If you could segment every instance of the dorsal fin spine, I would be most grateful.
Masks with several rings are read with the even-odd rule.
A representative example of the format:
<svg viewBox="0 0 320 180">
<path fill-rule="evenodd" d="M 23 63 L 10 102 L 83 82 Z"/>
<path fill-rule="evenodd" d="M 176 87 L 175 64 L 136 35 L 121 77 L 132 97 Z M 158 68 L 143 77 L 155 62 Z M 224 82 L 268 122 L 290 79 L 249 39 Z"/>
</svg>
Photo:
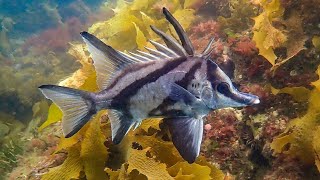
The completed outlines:
<svg viewBox="0 0 320 180">
<path fill-rule="evenodd" d="M 149 40 L 149 41 L 152 45 L 156 47 L 156 49 L 166 54 L 170 57 L 178 57 L 180 56 L 173 51 L 167 47 L 159 43 L 152 40 Z"/>
<path fill-rule="evenodd" d="M 157 50 L 152 49 L 148 47 L 145 47 L 145 49 L 147 49 L 150 53 L 158 56 L 162 56 L 164 58 L 169 58 L 171 57 L 166 54 Z"/>
<path fill-rule="evenodd" d="M 156 59 L 155 60 L 160 58 L 158 57 L 153 55 L 139 50 L 136 51 L 143 55 L 152 59 Z"/>
<path fill-rule="evenodd" d="M 129 55 L 123 52 L 118 51 L 122 54 L 121 55 L 125 56 L 125 57 L 130 59 L 136 62 L 144 62 L 144 61 Z"/>
<path fill-rule="evenodd" d="M 188 55 L 184 48 L 175 40 L 172 36 L 168 35 L 160 30 L 156 28 L 157 27 L 150 25 L 152 26 L 150 26 L 153 31 L 164 40 L 164 41 L 168 47 L 169 48 L 173 50 L 175 50 L 173 51 L 181 56 L 186 56 Z"/>
<path fill-rule="evenodd" d="M 137 58 L 140 58 L 145 60 L 146 61 L 154 61 L 146 57 L 132 52 L 128 52 L 128 53 Z"/>
<path fill-rule="evenodd" d="M 179 23 L 168 10 L 164 7 L 163 8 L 163 13 L 168 21 L 171 23 L 179 37 L 180 41 L 181 41 L 182 45 L 188 54 L 192 56 L 194 55 L 194 48 L 191 42 L 183 28 Z"/>
</svg>

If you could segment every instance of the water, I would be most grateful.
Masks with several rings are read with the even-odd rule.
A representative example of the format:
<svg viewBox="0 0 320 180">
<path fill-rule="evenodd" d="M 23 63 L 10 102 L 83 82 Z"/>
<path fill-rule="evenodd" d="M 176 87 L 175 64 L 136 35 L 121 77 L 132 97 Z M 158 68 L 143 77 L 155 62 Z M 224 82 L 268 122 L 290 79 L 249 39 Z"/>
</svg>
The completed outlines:
<svg viewBox="0 0 320 180">
<path fill-rule="evenodd" d="M 320 39 L 319 17 L 320 4 L 318 0 L 287 1 L 273 0 L 240 1 L 230 0 L 217 1 L 191 0 L 108 1 L 87 1 L 83 0 L 73 1 L 11 1 L 0 1 L 0 175 L 0 179 L 158 179 L 182 178 L 180 179 L 319 179 L 320 162 L 319 109 Z M 201 53 L 211 38 L 215 38 L 214 48 L 210 56 L 232 80 L 235 86 L 241 91 L 251 93 L 259 96 L 261 104 L 243 108 L 230 108 L 213 111 L 204 119 L 204 132 L 200 157 L 192 165 L 183 160 L 171 142 L 167 129 L 159 119 L 146 120 L 136 131 L 131 131 L 120 145 L 114 145 L 111 140 L 110 122 L 104 110 L 96 116 L 75 135 L 68 139 L 62 138 L 60 110 L 43 97 L 37 87 L 43 84 L 56 84 L 91 91 L 98 91 L 94 69 L 88 53 L 79 33 L 83 31 L 88 31 L 116 49 L 121 51 L 144 50 L 143 46 L 150 46 L 148 39 L 160 40 L 148 25 L 154 25 L 163 31 L 177 38 L 172 27 L 166 22 L 162 13 L 162 7 L 167 7 L 185 29 L 197 52 Z"/>
</svg>

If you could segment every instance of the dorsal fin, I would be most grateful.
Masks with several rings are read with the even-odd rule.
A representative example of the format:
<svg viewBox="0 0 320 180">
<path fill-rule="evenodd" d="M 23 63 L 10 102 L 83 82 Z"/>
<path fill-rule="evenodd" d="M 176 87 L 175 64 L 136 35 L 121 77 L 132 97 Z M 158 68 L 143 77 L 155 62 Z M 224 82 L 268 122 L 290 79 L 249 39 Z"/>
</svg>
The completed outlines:
<svg viewBox="0 0 320 180">
<path fill-rule="evenodd" d="M 164 7 L 163 8 L 163 13 L 168 21 L 171 23 L 179 37 L 180 41 L 181 41 L 182 45 L 188 54 L 192 56 L 194 55 L 194 48 L 191 42 L 183 28 L 179 23 L 168 10 Z"/>
<path fill-rule="evenodd" d="M 182 27 L 179 23 L 166 8 L 163 8 L 163 13 L 168 21 L 172 24 L 181 41 L 182 45 L 176 40 L 171 36 L 165 33 L 153 26 L 150 27 L 154 32 L 162 38 L 166 45 L 161 44 L 157 42 L 150 40 L 149 39 L 150 43 L 157 49 L 146 48 L 150 53 L 139 51 L 137 53 L 131 52 L 128 54 L 118 51 L 107 45 L 93 35 L 87 32 L 82 32 L 80 33 L 88 47 L 89 52 L 90 52 L 93 59 L 95 68 L 97 75 L 97 83 L 99 88 L 104 89 L 108 87 L 109 81 L 113 76 L 114 73 L 119 70 L 130 64 L 139 62 L 140 63 L 162 59 L 168 59 L 177 58 L 185 56 L 194 56 L 194 49 L 192 45 L 190 40 Z"/>
<path fill-rule="evenodd" d="M 105 89 L 107 86 L 111 75 L 118 70 L 129 64 L 131 64 L 137 62 L 136 60 L 132 59 L 130 59 L 122 55 L 117 51 L 112 48 L 112 47 L 107 45 L 93 35 L 87 32 L 81 32 L 82 38 L 83 36 L 84 41 L 87 45 L 89 51 L 94 62 L 94 66 L 97 74 L 97 83 L 100 89 Z"/>
</svg>

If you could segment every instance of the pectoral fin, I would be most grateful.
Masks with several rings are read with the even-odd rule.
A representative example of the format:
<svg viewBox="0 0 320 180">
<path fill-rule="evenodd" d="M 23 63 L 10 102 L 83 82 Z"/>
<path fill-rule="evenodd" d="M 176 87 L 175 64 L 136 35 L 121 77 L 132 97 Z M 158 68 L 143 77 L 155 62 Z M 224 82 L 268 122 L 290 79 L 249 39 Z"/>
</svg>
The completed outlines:
<svg viewBox="0 0 320 180">
<path fill-rule="evenodd" d="M 171 134 L 173 143 L 179 152 L 182 157 L 189 163 L 193 163 L 198 156 L 199 156 L 201 143 L 203 134 L 203 121 L 202 119 L 198 119 L 187 117 L 178 117 L 176 118 L 166 118 L 165 117 L 164 122 L 168 127 Z"/>
<path fill-rule="evenodd" d="M 172 83 L 170 87 L 170 91 L 169 96 L 172 100 L 179 101 L 183 101 L 187 104 L 192 104 L 199 100 L 191 93 L 187 90 L 179 85 L 175 83 Z"/>
</svg>

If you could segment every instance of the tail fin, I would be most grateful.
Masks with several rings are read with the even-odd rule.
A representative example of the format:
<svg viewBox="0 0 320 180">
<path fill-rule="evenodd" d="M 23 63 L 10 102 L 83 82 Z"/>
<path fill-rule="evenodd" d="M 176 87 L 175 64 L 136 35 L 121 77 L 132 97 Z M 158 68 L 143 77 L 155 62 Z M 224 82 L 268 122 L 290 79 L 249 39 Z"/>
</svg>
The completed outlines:
<svg viewBox="0 0 320 180">
<path fill-rule="evenodd" d="M 43 85 L 39 87 L 39 88 L 46 98 L 52 100 L 61 110 L 63 112 L 62 125 L 63 132 L 66 138 L 70 137 L 79 131 L 91 118 L 97 111 L 92 97 L 89 92 L 74 89 L 70 88 L 53 85 Z"/>
</svg>

